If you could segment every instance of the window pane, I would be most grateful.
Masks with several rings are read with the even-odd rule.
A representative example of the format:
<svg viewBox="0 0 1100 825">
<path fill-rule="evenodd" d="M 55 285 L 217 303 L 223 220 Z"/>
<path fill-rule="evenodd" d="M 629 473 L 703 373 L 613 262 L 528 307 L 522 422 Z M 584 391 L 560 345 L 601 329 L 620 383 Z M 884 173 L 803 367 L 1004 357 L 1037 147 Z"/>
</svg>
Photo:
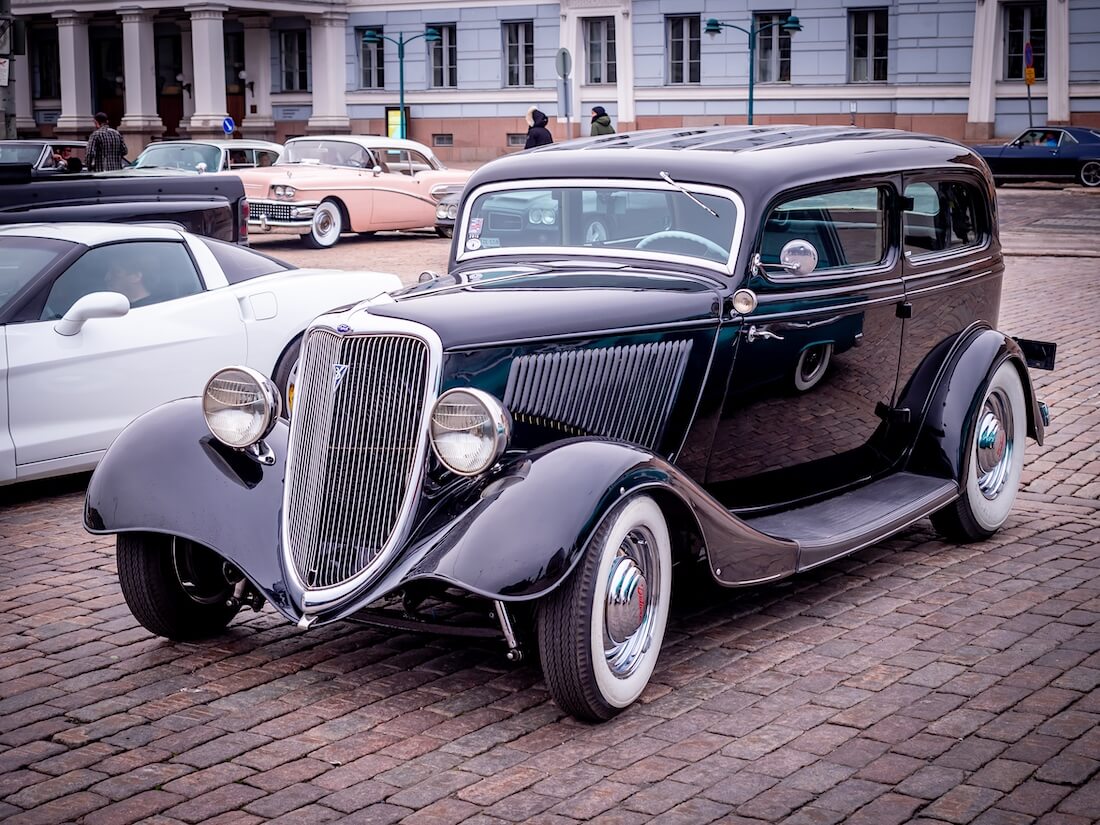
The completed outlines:
<svg viewBox="0 0 1100 825">
<path fill-rule="evenodd" d="M 946 181 L 934 183 L 916 183 L 906 187 L 905 196 L 913 199 L 914 207 L 903 214 L 904 244 L 906 254 L 913 256 L 977 245 L 983 238 L 982 215 L 979 206 L 982 202 L 980 196 L 973 187 L 962 183 Z"/>
<path fill-rule="evenodd" d="M 885 195 L 878 187 L 821 194 L 786 202 L 773 211 L 766 224 L 760 252 L 762 261 L 767 264 L 779 264 L 779 253 L 787 242 L 798 239 L 810 242 L 818 252 L 819 262 L 815 272 L 843 267 L 879 264 L 885 257 Z"/>
</svg>

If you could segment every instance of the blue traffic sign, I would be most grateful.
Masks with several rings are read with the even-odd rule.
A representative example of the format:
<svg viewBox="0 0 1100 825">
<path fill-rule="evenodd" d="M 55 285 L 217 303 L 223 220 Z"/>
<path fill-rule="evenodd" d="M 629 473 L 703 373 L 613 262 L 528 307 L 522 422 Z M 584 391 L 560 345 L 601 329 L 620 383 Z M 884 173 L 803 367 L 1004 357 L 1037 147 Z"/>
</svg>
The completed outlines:
<svg viewBox="0 0 1100 825">
<path fill-rule="evenodd" d="M 227 116 L 222 122 L 223 130 L 225 134 L 229 135 L 233 133 L 235 129 L 235 120 L 231 117 Z"/>
</svg>

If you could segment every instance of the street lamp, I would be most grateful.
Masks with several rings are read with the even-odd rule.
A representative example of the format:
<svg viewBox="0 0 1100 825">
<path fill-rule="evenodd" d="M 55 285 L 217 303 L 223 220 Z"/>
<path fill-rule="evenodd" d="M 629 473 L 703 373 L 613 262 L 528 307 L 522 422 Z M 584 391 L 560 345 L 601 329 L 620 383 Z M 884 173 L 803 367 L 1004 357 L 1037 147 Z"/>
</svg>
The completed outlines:
<svg viewBox="0 0 1100 825">
<path fill-rule="evenodd" d="M 748 73 L 747 120 L 749 126 L 753 124 L 754 79 L 755 71 L 755 54 L 757 35 L 777 25 L 783 30 L 789 32 L 797 32 L 803 29 L 797 16 L 790 15 L 783 22 L 771 21 L 759 27 L 755 25 L 755 19 L 751 20 L 747 29 L 742 26 L 732 23 L 711 18 L 707 20 L 704 29 L 705 33 L 713 37 L 721 32 L 723 28 L 735 28 L 745 33 L 748 37 L 749 69 Z"/>
<path fill-rule="evenodd" d="M 399 101 L 400 123 L 400 138 L 406 138 L 406 125 L 404 95 L 405 86 L 404 71 L 405 45 L 410 42 L 422 37 L 428 42 L 437 42 L 442 39 L 439 31 L 433 28 L 427 28 L 423 33 L 407 37 L 402 32 L 395 38 L 381 34 L 375 30 L 369 29 L 363 33 L 363 42 L 370 43 L 377 43 L 384 40 L 396 44 L 399 67 Z"/>
</svg>

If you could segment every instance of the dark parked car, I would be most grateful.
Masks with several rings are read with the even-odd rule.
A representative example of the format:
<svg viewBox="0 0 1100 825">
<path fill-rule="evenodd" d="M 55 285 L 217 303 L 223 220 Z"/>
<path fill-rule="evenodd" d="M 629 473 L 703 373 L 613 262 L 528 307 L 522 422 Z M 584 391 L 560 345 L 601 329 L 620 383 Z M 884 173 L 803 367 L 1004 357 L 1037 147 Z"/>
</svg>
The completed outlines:
<svg viewBox="0 0 1100 825">
<path fill-rule="evenodd" d="M 82 171 L 86 150 L 86 141 L 35 139 L 22 139 L 18 140 L 0 140 L 0 164 L 29 164 L 34 177 L 47 176 L 60 172 Z"/>
<path fill-rule="evenodd" d="M 488 163 L 472 177 L 459 206 L 449 272 L 394 294 L 392 301 L 344 308 L 319 318 L 307 332 L 296 372 L 290 425 L 279 419 L 278 392 L 267 378 L 237 367 L 213 375 L 203 397 L 175 401 L 138 420 L 119 436 L 90 481 L 84 523 L 94 533 L 116 533 L 120 582 L 131 611 L 150 631 L 176 640 L 216 634 L 244 604 L 257 609 L 266 601 L 301 629 L 345 619 L 399 628 L 503 636 L 512 659 L 535 644 L 550 692 L 562 708 L 583 719 L 607 719 L 638 699 L 656 666 L 668 617 L 671 587 L 690 566 L 731 588 L 795 575 L 877 542 L 926 516 L 952 540 L 983 540 L 1004 525 L 1017 492 L 1027 436 L 1041 442 L 1045 423 L 1020 345 L 995 328 L 1003 272 L 991 178 L 976 152 L 951 141 L 899 132 L 807 127 L 724 128 L 630 133 L 562 144 Z"/>
<path fill-rule="evenodd" d="M 977 150 L 989 165 L 997 182 L 1045 180 L 1075 180 L 1088 187 L 1100 186 L 1100 132 L 1081 127 L 1043 127 L 1027 130 L 1009 143 L 995 146 L 978 146 Z"/>
</svg>

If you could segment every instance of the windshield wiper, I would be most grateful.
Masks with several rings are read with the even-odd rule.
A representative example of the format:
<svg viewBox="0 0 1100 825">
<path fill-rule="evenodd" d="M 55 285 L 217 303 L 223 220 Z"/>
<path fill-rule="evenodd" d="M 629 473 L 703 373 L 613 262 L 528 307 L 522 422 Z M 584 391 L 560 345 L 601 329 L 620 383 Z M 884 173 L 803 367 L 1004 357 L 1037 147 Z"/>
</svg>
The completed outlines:
<svg viewBox="0 0 1100 825">
<path fill-rule="evenodd" d="M 672 179 L 670 175 L 665 171 L 660 171 L 659 176 L 665 181 L 680 191 L 691 199 L 695 203 L 716 218 L 720 217 L 715 211 L 702 202 L 694 195 L 679 183 Z"/>
</svg>

